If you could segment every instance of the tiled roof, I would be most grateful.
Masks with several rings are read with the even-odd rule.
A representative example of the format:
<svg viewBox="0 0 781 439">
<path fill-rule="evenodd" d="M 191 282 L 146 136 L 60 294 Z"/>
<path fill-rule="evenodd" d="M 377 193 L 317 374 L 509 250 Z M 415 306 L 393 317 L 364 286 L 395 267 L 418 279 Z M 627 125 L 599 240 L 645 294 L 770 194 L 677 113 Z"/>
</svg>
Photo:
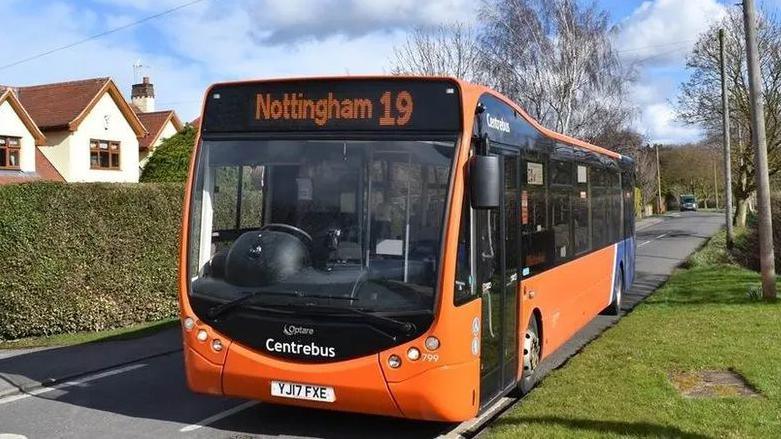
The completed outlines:
<svg viewBox="0 0 781 439">
<path fill-rule="evenodd" d="M 72 122 L 76 120 L 91 103 L 110 80 L 110 78 L 96 78 L 83 80 L 23 87 L 17 87 L 18 97 L 31 116 L 36 122 L 41 130 L 62 129 L 67 129 Z"/>
<path fill-rule="evenodd" d="M 109 93 L 137 136 L 142 136 L 146 134 L 144 127 L 129 104 L 125 101 L 115 83 L 109 78 L 96 78 L 74 81 L 13 88 L 22 104 L 34 119 L 41 131 L 58 130 L 66 129 L 75 131 L 104 93 Z"/>
<path fill-rule="evenodd" d="M 145 113 L 136 111 L 136 114 L 139 118 L 147 131 L 147 134 L 139 139 L 139 150 L 148 150 L 158 139 L 164 127 L 169 120 L 173 123 L 176 130 L 181 130 L 182 126 L 181 122 L 173 110 L 162 111 Z"/>
</svg>

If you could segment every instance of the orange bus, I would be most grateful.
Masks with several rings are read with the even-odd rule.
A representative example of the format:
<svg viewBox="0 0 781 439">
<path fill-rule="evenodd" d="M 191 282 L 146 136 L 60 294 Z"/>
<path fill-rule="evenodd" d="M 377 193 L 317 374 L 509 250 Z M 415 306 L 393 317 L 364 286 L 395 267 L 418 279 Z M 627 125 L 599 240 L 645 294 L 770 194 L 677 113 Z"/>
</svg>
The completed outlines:
<svg viewBox="0 0 781 439">
<path fill-rule="evenodd" d="M 180 297 L 186 377 L 192 391 L 300 406 L 437 421 L 460 421 L 472 418 L 498 398 L 514 390 L 526 392 L 533 386 L 539 364 L 600 312 L 619 313 L 623 290 L 633 282 L 634 269 L 633 161 L 626 156 L 546 130 L 509 99 L 490 89 L 451 78 L 393 77 L 346 77 L 252 81 L 216 84 L 207 91 L 185 201 L 181 255 Z"/>
</svg>

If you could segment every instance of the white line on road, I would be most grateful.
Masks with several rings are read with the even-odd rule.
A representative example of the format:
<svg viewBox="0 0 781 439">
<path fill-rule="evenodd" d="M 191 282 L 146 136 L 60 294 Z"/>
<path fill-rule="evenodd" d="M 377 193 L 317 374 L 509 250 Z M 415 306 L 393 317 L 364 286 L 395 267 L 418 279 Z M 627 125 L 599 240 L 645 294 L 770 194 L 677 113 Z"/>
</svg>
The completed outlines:
<svg viewBox="0 0 781 439">
<path fill-rule="evenodd" d="M 97 374 L 89 375 L 81 379 L 77 380 L 63 382 L 52 386 L 38 388 L 21 394 L 0 398 L 0 405 L 1 405 L 36 396 L 56 390 L 59 390 L 82 385 L 92 381 L 128 372 L 147 366 L 144 362 L 140 364 L 135 364 L 105 371 Z"/>
<path fill-rule="evenodd" d="M 638 244 L 637 246 L 638 248 L 650 243 L 655 240 L 661 239 L 668 235 L 668 233 L 667 233 L 660 235 L 650 240 L 648 240 Z"/>
<path fill-rule="evenodd" d="M 248 401 L 232 408 L 208 417 L 194 424 L 189 425 L 180 429 L 180 433 L 186 433 L 194 431 L 237 413 L 259 404 L 259 401 Z"/>
</svg>

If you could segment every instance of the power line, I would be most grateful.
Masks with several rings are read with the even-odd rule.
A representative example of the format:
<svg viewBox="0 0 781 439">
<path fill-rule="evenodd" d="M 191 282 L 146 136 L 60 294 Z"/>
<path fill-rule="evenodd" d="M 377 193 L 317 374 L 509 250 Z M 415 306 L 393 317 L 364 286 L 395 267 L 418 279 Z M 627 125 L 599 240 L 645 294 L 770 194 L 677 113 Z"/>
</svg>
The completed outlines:
<svg viewBox="0 0 781 439">
<path fill-rule="evenodd" d="M 129 28 L 177 11 L 207 0 L 193 0 L 155 14 L 148 16 L 136 21 L 96 34 L 75 42 L 62 46 L 51 49 L 41 53 L 0 66 L 0 70 L 4 70 L 11 67 L 50 55 L 56 52 L 68 49 L 82 44 Z"/>
</svg>

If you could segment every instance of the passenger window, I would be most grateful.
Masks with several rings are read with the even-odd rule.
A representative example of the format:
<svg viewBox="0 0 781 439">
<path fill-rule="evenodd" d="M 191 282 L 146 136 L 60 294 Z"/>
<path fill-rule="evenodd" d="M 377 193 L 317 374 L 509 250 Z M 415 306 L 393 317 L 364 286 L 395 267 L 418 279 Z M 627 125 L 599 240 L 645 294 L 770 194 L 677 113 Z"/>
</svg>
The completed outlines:
<svg viewBox="0 0 781 439">
<path fill-rule="evenodd" d="M 551 163 L 551 170 L 552 174 L 551 183 L 554 185 L 572 185 L 572 166 L 569 162 L 553 160 Z"/>
<path fill-rule="evenodd" d="M 609 232 L 609 239 L 610 243 L 616 242 L 620 239 L 621 233 L 621 222 L 623 213 L 621 209 L 621 192 L 620 179 L 618 173 L 611 171 L 606 172 L 608 176 L 607 189 L 608 193 L 609 215 L 609 224 L 608 228 Z"/>
<path fill-rule="evenodd" d="M 570 187 L 552 187 L 551 192 L 551 211 L 552 227 L 554 235 L 554 252 L 557 261 L 569 258 L 571 254 L 570 233 Z"/>
<path fill-rule="evenodd" d="M 575 243 L 575 252 L 578 254 L 586 252 L 591 249 L 591 234 L 589 216 L 590 200 L 588 182 L 588 167 L 581 165 L 577 165 L 577 183 L 572 194 L 572 210 L 573 224 Z"/>
<path fill-rule="evenodd" d="M 554 237 L 554 253 L 557 261 L 567 259 L 573 255 L 573 251 L 571 227 L 571 199 L 570 195 L 573 190 L 572 181 L 573 167 L 571 163 L 563 161 L 551 160 L 551 186 L 550 190 L 551 208 L 551 221 Z"/>
<path fill-rule="evenodd" d="M 593 248 L 597 249 L 606 246 L 609 242 L 610 238 L 609 221 L 609 193 L 607 185 L 607 171 L 600 168 L 591 168 L 591 188 L 592 238 Z"/>
<path fill-rule="evenodd" d="M 522 168 L 522 185 L 523 189 L 521 193 L 521 221 L 523 233 L 524 258 L 522 266 L 529 269 L 544 266 L 551 262 L 550 251 L 552 247 L 553 237 L 548 225 L 547 173 L 545 169 L 545 164 L 543 160 L 536 161 L 528 160 Z"/>
</svg>

